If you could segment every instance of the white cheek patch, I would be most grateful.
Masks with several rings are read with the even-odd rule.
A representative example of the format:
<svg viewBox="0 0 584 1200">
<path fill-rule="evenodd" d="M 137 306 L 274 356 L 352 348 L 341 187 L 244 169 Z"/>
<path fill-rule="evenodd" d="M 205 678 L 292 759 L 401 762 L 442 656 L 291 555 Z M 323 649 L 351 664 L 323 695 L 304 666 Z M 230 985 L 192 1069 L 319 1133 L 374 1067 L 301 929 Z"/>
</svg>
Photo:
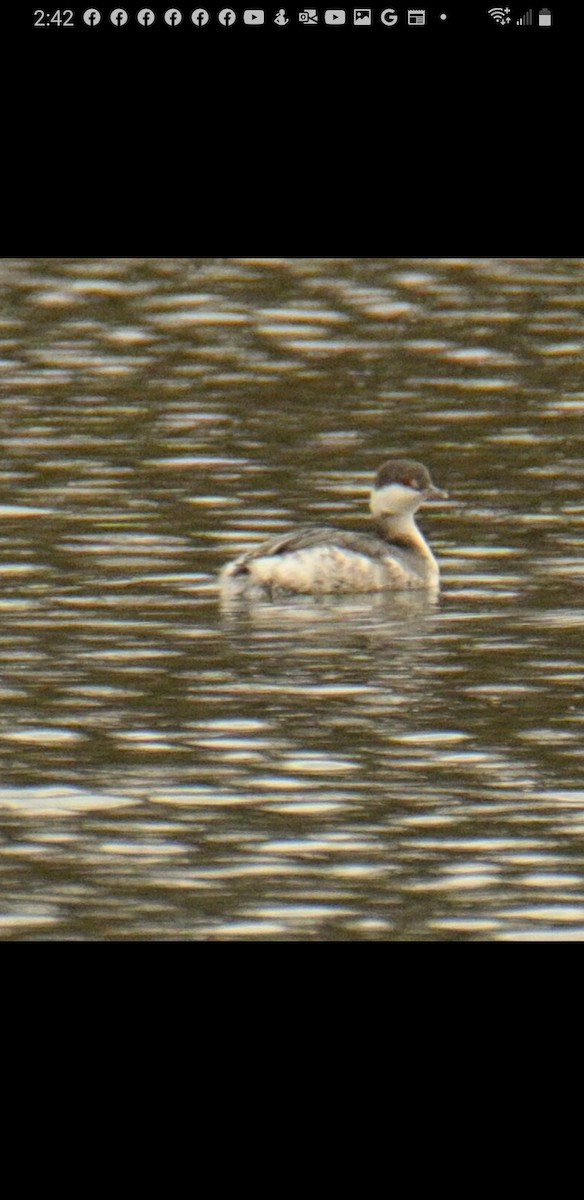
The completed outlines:
<svg viewBox="0 0 584 1200">
<path fill-rule="evenodd" d="M 397 483 L 393 483 L 372 491 L 370 504 L 372 515 L 377 518 L 387 515 L 399 515 L 414 512 L 421 502 L 420 494 L 415 490 Z"/>
</svg>

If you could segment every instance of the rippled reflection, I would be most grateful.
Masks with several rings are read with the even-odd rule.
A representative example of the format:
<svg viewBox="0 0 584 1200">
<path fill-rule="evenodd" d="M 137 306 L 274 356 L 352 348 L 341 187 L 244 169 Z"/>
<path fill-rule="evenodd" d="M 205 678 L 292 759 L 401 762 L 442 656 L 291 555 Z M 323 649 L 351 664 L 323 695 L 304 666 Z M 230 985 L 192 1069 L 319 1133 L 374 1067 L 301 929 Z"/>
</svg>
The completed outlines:
<svg viewBox="0 0 584 1200">
<path fill-rule="evenodd" d="M 583 260 L 247 259 L 7 260 L 0 262 L 0 383 L 3 388 L 0 561 L 0 862 L 2 938 L 447 939 L 584 938 L 583 654 L 584 503 L 582 349 Z M 304 521 L 368 530 L 367 492 L 379 463 L 394 453 L 423 460 L 451 497 L 419 518 L 441 565 L 443 588 L 438 600 L 408 594 L 294 599 L 284 604 L 221 604 L 215 578 L 223 563 L 260 540 Z"/>
</svg>

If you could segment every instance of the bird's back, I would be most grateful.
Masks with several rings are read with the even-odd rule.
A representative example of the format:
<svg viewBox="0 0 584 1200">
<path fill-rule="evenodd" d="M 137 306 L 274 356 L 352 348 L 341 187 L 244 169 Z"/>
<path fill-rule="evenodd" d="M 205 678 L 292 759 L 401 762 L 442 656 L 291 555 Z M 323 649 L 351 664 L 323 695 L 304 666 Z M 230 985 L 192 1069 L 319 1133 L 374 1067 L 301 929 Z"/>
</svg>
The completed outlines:
<svg viewBox="0 0 584 1200">
<path fill-rule="evenodd" d="M 268 594 L 277 591 L 321 594 L 378 591 L 393 587 L 423 586 L 423 581 L 412 572 L 407 560 L 407 551 L 376 536 L 331 528 L 306 525 L 263 543 L 238 558 L 222 572 L 222 583 L 239 591 L 262 589 Z"/>
</svg>

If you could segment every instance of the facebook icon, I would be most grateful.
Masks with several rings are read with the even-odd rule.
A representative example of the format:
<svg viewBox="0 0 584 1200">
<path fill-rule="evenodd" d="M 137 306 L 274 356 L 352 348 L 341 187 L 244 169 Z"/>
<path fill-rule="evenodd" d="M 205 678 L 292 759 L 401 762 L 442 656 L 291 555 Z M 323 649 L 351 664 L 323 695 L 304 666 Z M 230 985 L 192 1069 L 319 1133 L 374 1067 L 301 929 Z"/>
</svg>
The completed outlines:
<svg viewBox="0 0 584 1200">
<path fill-rule="evenodd" d="M 219 12 L 218 17 L 219 21 L 224 25 L 228 26 L 232 24 L 236 21 L 237 17 L 236 13 L 230 9 L 224 9 Z"/>
</svg>

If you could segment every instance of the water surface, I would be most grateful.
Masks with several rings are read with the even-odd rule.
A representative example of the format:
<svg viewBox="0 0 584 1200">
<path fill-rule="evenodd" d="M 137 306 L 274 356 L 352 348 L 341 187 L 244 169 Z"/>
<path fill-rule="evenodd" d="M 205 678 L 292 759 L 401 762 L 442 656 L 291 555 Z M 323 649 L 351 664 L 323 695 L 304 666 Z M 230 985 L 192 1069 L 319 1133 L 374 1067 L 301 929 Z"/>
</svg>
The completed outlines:
<svg viewBox="0 0 584 1200">
<path fill-rule="evenodd" d="M 0 366 L 2 458 L 0 468 L 0 938 L 479 940 L 584 938 L 583 633 L 584 629 L 583 260 L 65 259 L 0 261 Z M 380 461 L 394 454 L 419 458 L 451 499 L 421 511 L 421 522 L 441 565 L 444 586 L 438 604 L 415 595 L 383 595 L 244 606 L 219 604 L 215 573 L 226 560 L 265 537 L 307 520 L 367 530 L 367 492 Z"/>
</svg>

